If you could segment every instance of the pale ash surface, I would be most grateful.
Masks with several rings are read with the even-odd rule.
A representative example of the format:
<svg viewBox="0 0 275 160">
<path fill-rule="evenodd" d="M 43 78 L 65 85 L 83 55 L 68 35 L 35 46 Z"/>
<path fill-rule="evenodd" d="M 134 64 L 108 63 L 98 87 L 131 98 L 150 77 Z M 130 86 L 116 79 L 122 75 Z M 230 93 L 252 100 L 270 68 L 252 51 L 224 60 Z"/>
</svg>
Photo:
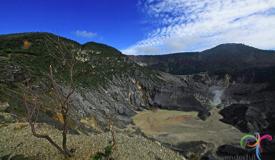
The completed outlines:
<svg viewBox="0 0 275 160">
<path fill-rule="evenodd" d="M 168 143 L 176 144 L 180 142 L 201 141 L 212 143 L 217 147 L 224 144 L 239 144 L 240 139 L 244 134 L 242 133 L 236 128 L 228 124 L 225 124 L 219 120 L 223 117 L 217 112 L 220 111 L 216 108 L 212 108 L 211 115 L 207 120 L 203 121 L 197 117 L 197 112 L 184 112 L 178 111 L 158 110 L 154 112 L 152 111 L 146 111 L 140 112 L 133 118 L 134 122 L 147 136 L 152 137 L 157 137 L 162 135 L 166 135 L 166 137 L 161 139 L 161 141 Z"/>
</svg>

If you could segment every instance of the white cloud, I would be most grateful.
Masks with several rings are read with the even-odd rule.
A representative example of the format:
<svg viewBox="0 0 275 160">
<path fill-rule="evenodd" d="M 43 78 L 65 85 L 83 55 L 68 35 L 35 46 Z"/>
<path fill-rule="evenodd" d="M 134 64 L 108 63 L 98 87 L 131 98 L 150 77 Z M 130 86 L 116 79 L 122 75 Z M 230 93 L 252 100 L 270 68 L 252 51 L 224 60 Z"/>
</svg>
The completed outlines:
<svg viewBox="0 0 275 160">
<path fill-rule="evenodd" d="M 75 30 L 75 35 L 79 37 L 86 38 L 92 38 L 97 36 L 97 33 L 91 32 L 84 30 L 77 30 L 76 32 Z"/>
<path fill-rule="evenodd" d="M 201 50 L 212 47 L 219 44 L 232 42 L 239 43 L 243 43 L 260 48 L 267 49 L 275 48 L 275 0 L 140 0 L 139 5 L 152 22 L 158 24 L 156 28 L 146 35 L 148 37 L 123 50 L 123 53 L 130 54 L 156 54 L 185 51 Z"/>
</svg>

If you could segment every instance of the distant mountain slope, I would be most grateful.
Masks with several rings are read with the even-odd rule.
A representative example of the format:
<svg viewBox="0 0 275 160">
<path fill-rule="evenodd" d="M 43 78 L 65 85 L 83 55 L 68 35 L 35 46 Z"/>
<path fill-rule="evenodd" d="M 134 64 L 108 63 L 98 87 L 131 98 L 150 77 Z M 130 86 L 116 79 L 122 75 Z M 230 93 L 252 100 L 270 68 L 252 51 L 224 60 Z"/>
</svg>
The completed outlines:
<svg viewBox="0 0 275 160">
<path fill-rule="evenodd" d="M 141 64 L 149 66 L 151 68 L 162 71 L 180 75 L 185 74 L 192 74 L 201 72 L 218 73 L 232 73 L 252 68 L 262 68 L 266 67 L 275 66 L 275 51 L 262 50 L 241 44 L 233 44 L 222 44 L 211 49 L 206 50 L 201 52 L 181 53 L 169 54 L 165 55 L 143 56 L 131 56 L 132 59 Z"/>
</svg>

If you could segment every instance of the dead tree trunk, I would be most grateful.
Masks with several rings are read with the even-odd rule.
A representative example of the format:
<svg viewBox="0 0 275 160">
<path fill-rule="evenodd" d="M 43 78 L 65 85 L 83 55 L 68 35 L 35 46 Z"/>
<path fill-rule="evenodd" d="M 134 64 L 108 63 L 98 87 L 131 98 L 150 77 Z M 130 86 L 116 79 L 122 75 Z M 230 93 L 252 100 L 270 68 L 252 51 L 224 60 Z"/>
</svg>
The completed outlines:
<svg viewBox="0 0 275 160">
<path fill-rule="evenodd" d="M 67 157 L 71 157 L 72 155 L 71 151 L 68 149 L 67 144 L 68 124 L 69 112 L 71 104 L 70 101 L 71 97 L 75 90 L 73 78 L 74 72 L 74 66 L 76 62 L 76 53 L 73 53 L 75 48 L 74 49 L 74 45 L 69 45 L 65 42 L 60 40 L 60 38 L 55 39 L 50 36 L 47 36 L 45 42 L 45 47 L 49 50 L 49 55 L 59 61 L 62 65 L 63 69 L 68 69 L 69 79 L 67 86 L 69 90 L 66 94 L 62 89 L 61 85 L 57 83 L 57 78 L 54 77 L 53 68 L 52 64 L 49 67 L 49 74 L 47 75 L 50 81 L 49 82 L 52 90 L 54 94 L 53 98 L 55 107 L 61 115 L 63 120 L 62 123 L 62 145 L 58 145 L 49 135 L 45 134 L 41 134 L 37 133 L 35 126 L 36 122 L 41 106 L 45 106 L 43 101 L 41 97 L 39 97 L 39 93 L 35 92 L 30 85 L 28 80 L 25 87 L 23 87 L 23 97 L 24 105 L 26 109 L 27 120 L 31 128 L 32 134 L 36 137 L 45 139 L 53 146 L 59 151 Z M 74 51 L 76 52 L 79 50 Z"/>
<path fill-rule="evenodd" d="M 34 137 L 45 139 L 53 146 L 64 155 L 67 157 L 69 157 L 72 155 L 66 149 L 65 151 L 63 146 L 63 150 L 49 135 L 44 134 L 40 134 L 36 132 L 35 124 L 36 124 L 37 117 L 39 113 L 39 107 L 37 103 L 37 99 L 33 96 L 30 97 L 32 102 L 32 103 L 29 102 L 25 93 L 24 92 L 23 98 L 27 116 L 27 120 L 31 128 L 31 131 Z"/>
</svg>

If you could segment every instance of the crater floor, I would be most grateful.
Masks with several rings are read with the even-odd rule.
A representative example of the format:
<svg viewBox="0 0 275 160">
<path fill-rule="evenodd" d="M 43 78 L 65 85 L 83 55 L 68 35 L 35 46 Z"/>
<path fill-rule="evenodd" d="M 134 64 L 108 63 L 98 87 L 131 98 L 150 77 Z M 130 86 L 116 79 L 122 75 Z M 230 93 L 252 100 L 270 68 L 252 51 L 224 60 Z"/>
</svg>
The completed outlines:
<svg viewBox="0 0 275 160">
<path fill-rule="evenodd" d="M 134 123 L 144 132 L 147 136 L 155 138 L 165 143 L 175 144 L 175 145 L 181 142 L 202 141 L 214 144 L 215 148 L 221 145 L 226 144 L 239 144 L 240 139 L 244 134 L 242 133 L 236 128 L 230 125 L 224 123 L 218 120 L 222 118 L 218 111 L 220 111 L 216 108 L 211 109 L 211 116 L 207 120 L 203 121 L 197 117 L 197 112 L 188 112 L 176 111 L 162 110 L 150 111 L 148 110 L 140 112 L 133 118 Z"/>
</svg>

